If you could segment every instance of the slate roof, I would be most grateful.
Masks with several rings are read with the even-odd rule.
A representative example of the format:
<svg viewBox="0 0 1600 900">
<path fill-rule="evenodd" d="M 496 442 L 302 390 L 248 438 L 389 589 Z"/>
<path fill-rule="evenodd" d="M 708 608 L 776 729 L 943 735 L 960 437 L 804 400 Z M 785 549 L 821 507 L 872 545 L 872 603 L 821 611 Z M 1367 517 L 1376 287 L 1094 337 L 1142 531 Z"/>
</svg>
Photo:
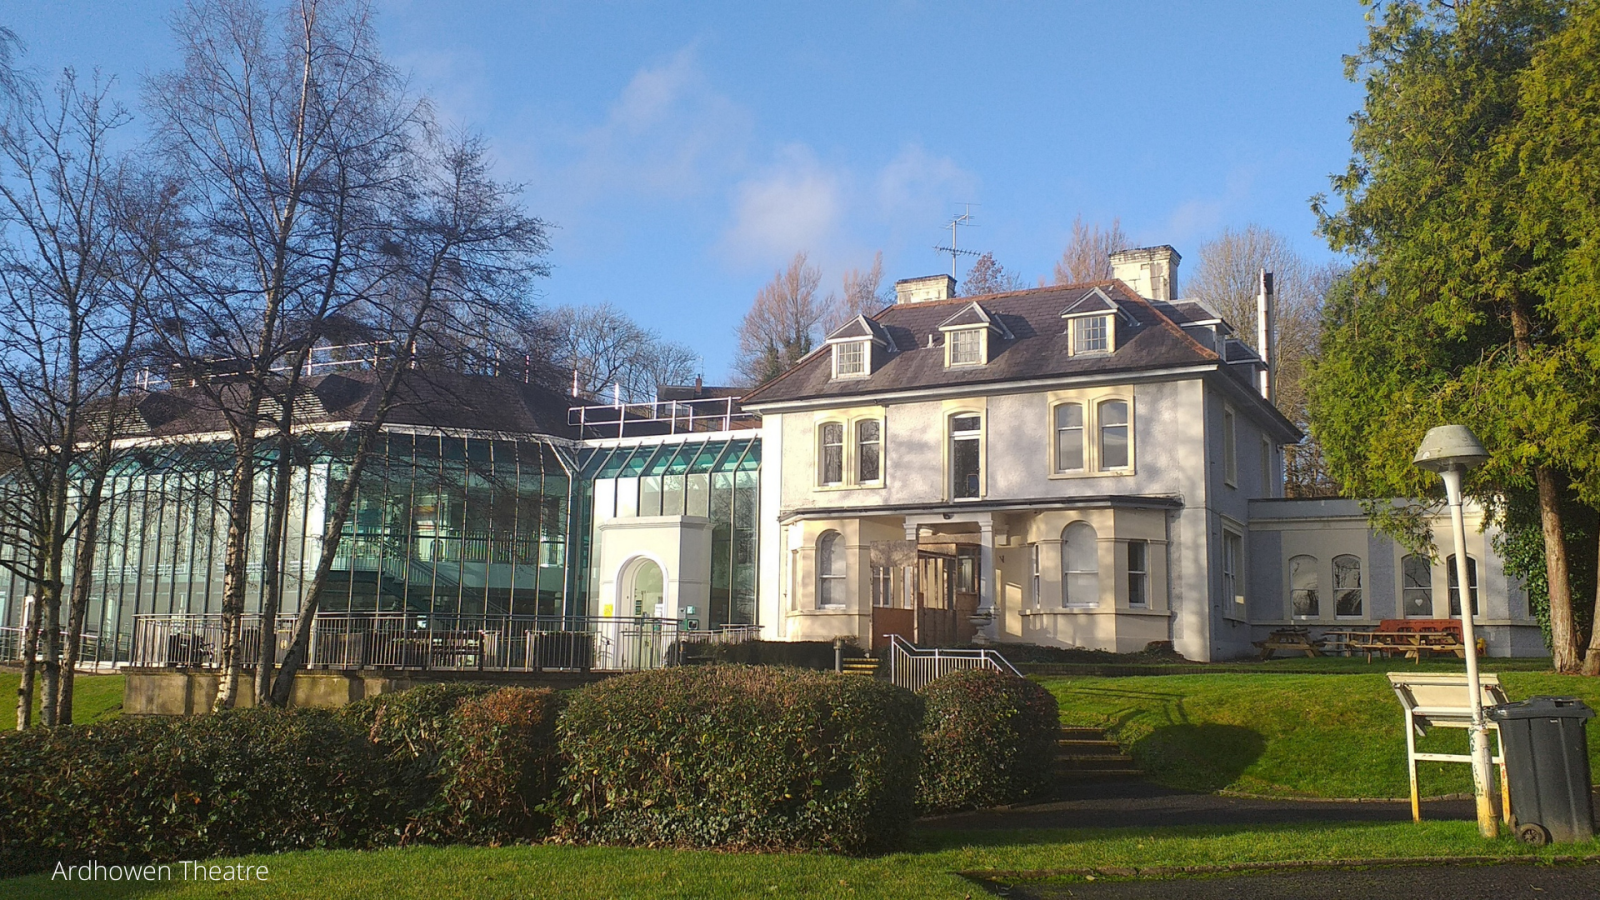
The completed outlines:
<svg viewBox="0 0 1600 900">
<path fill-rule="evenodd" d="M 576 437 L 576 430 L 567 424 L 568 397 L 559 392 L 515 379 L 424 370 L 412 373 L 403 383 L 385 424 L 465 431 L 487 431 L 568 438 Z M 244 397 L 244 385 L 221 385 L 217 398 L 196 387 L 130 394 L 128 398 L 139 414 L 122 425 L 128 436 L 166 437 L 223 432 L 229 427 L 221 405 Z M 295 400 L 297 421 L 307 425 L 349 421 L 373 421 L 381 398 L 380 373 L 369 369 L 307 377 Z"/>
<path fill-rule="evenodd" d="M 745 406 L 811 399 L 873 395 L 917 389 L 1139 371 L 1218 363 L 1218 355 L 1185 332 L 1179 323 L 1117 280 L 891 306 L 873 317 L 899 347 L 869 377 L 832 380 L 827 346 L 745 396 Z M 1071 356 L 1063 313 L 1098 292 L 1108 295 L 1128 316 L 1118 323 L 1118 345 L 1114 353 Z M 985 365 L 946 368 L 939 326 L 977 301 L 1011 336 L 991 335 L 989 362 Z"/>
<path fill-rule="evenodd" d="M 856 339 L 870 339 L 887 343 L 887 337 L 880 325 L 864 315 L 858 315 L 840 326 L 826 336 L 825 341 L 830 341 Z"/>
</svg>

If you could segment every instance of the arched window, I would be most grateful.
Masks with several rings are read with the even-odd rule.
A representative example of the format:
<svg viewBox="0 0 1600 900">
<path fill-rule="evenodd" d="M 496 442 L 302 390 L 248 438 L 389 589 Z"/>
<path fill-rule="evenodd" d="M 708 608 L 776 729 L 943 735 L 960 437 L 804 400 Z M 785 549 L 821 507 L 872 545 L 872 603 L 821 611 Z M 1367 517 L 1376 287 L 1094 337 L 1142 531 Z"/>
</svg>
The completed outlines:
<svg viewBox="0 0 1600 900">
<path fill-rule="evenodd" d="M 1100 597 L 1097 535 L 1095 529 L 1086 522 L 1075 522 L 1064 529 L 1062 536 L 1062 562 L 1063 606 L 1074 607 L 1091 607 L 1097 605 Z"/>
<path fill-rule="evenodd" d="M 1453 553 L 1447 560 L 1451 617 L 1461 616 L 1459 576 L 1456 557 Z M 1473 616 L 1480 616 L 1477 564 L 1475 559 L 1469 555 L 1467 559 L 1468 577 L 1468 590 Z"/>
<path fill-rule="evenodd" d="M 1299 618 L 1314 618 L 1320 616 L 1320 601 L 1317 566 L 1318 562 L 1314 556 L 1300 555 L 1289 559 L 1289 570 L 1292 610 L 1293 616 Z"/>
<path fill-rule="evenodd" d="M 1127 400 L 1106 400 L 1098 404 L 1099 446 L 1099 469 L 1104 470 L 1129 468 L 1130 464 L 1129 421 Z"/>
<path fill-rule="evenodd" d="M 1402 593 L 1403 615 L 1407 617 L 1431 618 L 1433 614 L 1433 601 L 1431 577 L 1431 561 L 1428 557 L 1412 554 L 1402 557 Z"/>
<path fill-rule="evenodd" d="M 842 609 L 845 605 L 845 566 L 844 549 L 838 531 L 828 531 L 819 538 L 817 546 L 817 606 L 821 609 Z"/>
<path fill-rule="evenodd" d="M 1333 557 L 1333 588 L 1335 595 L 1335 614 L 1339 617 L 1361 617 L 1363 613 L 1363 605 L 1361 575 L 1361 562 L 1359 557 L 1347 554 Z"/>
<path fill-rule="evenodd" d="M 844 436 L 843 424 L 838 423 L 824 423 L 820 428 L 819 481 L 821 485 L 837 485 L 843 482 Z"/>
<path fill-rule="evenodd" d="M 1085 467 L 1084 452 L 1084 407 L 1078 403 L 1063 403 L 1055 407 L 1056 457 L 1055 471 L 1059 473 L 1083 471 Z"/>
</svg>

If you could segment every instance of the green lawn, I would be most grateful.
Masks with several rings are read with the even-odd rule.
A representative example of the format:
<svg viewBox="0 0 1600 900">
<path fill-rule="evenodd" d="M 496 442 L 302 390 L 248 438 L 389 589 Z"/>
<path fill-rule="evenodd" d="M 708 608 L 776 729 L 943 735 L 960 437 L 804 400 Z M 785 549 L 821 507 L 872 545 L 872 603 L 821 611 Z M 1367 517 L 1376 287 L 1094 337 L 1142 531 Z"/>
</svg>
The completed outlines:
<svg viewBox="0 0 1600 900">
<path fill-rule="evenodd" d="M 1343 798 L 1394 798 L 1408 795 L 1401 709 L 1382 671 L 1359 674 L 1220 674 L 1124 678 L 1043 677 L 1039 680 L 1059 698 L 1064 723 L 1102 726 L 1134 756 L 1153 780 L 1175 787 L 1206 791 L 1227 790 L 1268 795 Z M 1578 696 L 1600 709 L 1600 679 L 1505 670 L 1501 680 L 1514 700 L 1542 694 Z M 1469 766 L 1433 762 L 1420 768 L 1424 796 L 1471 792 Z M 1464 753 L 1464 731 L 1438 728 L 1419 743 L 1420 749 Z M 1600 772 L 1600 734 L 1590 743 L 1591 765 Z"/>
<path fill-rule="evenodd" d="M 121 714 L 125 676 L 120 674 L 88 675 L 79 672 L 74 678 L 74 697 L 73 708 L 75 723 L 86 724 L 105 720 Z M 0 723 L 6 728 L 15 728 L 16 693 L 21 679 L 20 670 L 9 667 L 0 671 L 0 698 L 4 698 L 4 719 Z M 39 721 L 39 701 L 43 685 L 42 675 L 36 680 L 34 709 L 35 722 Z"/>
<path fill-rule="evenodd" d="M 373 852 L 323 851 L 246 858 L 242 863 L 268 866 L 269 881 L 247 885 L 173 881 L 153 888 L 120 883 L 70 884 L 41 875 L 3 882 L 0 892 L 12 900 L 133 897 L 170 898 L 248 897 L 271 898 L 330 897 L 379 900 L 528 897 L 597 898 L 626 897 L 959 897 L 985 894 L 981 887 L 958 872 L 1039 873 L 1089 869 L 1311 860 L 1459 856 L 1552 857 L 1555 850 L 1531 851 L 1509 839 L 1485 845 L 1469 821 L 1333 826 L 1281 826 L 1243 830 L 1209 827 L 1011 832 L 922 832 L 909 852 L 864 859 L 818 854 L 731 854 L 714 852 L 547 846 L 500 848 L 416 848 Z M 1564 854 L 1593 854 L 1596 845 L 1561 848 Z M 1010 882 L 1040 878 L 1014 874 L 1000 879 Z"/>
</svg>

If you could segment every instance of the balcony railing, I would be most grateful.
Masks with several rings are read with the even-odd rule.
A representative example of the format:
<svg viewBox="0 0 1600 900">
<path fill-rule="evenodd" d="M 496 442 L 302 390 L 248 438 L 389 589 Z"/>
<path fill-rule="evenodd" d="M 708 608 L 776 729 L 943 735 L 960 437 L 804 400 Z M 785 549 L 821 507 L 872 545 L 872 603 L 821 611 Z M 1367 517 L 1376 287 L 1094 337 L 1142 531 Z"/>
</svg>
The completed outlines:
<svg viewBox="0 0 1600 900">
<path fill-rule="evenodd" d="M 688 631 L 677 620 L 639 617 L 446 615 L 409 612 L 321 613 L 313 624 L 308 668 L 335 670 L 382 669 L 461 671 L 530 671 L 627 672 L 678 664 L 684 643 L 733 642 L 757 638 L 759 626 L 731 625 L 714 631 Z M 144 614 L 135 616 L 131 665 L 138 667 L 177 667 L 205 670 L 221 669 L 224 628 L 221 614 Z M 246 668 L 259 658 L 263 629 L 260 615 L 247 615 L 241 625 L 241 644 Z M 271 637 L 280 663 L 292 639 L 293 616 L 279 616 Z"/>
</svg>

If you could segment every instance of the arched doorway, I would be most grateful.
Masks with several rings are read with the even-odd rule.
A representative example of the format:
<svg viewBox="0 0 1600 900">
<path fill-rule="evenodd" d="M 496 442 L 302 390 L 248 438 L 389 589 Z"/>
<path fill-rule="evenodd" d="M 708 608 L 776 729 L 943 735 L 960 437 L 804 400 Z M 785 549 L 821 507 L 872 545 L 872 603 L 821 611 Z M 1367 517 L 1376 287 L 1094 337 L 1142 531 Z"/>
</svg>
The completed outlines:
<svg viewBox="0 0 1600 900">
<path fill-rule="evenodd" d="M 629 563 L 624 570 L 624 574 L 619 583 L 621 593 L 618 606 L 620 614 L 638 617 L 656 617 L 665 613 L 657 611 L 664 601 L 664 577 L 661 567 L 653 560 L 641 557 Z"/>
</svg>

